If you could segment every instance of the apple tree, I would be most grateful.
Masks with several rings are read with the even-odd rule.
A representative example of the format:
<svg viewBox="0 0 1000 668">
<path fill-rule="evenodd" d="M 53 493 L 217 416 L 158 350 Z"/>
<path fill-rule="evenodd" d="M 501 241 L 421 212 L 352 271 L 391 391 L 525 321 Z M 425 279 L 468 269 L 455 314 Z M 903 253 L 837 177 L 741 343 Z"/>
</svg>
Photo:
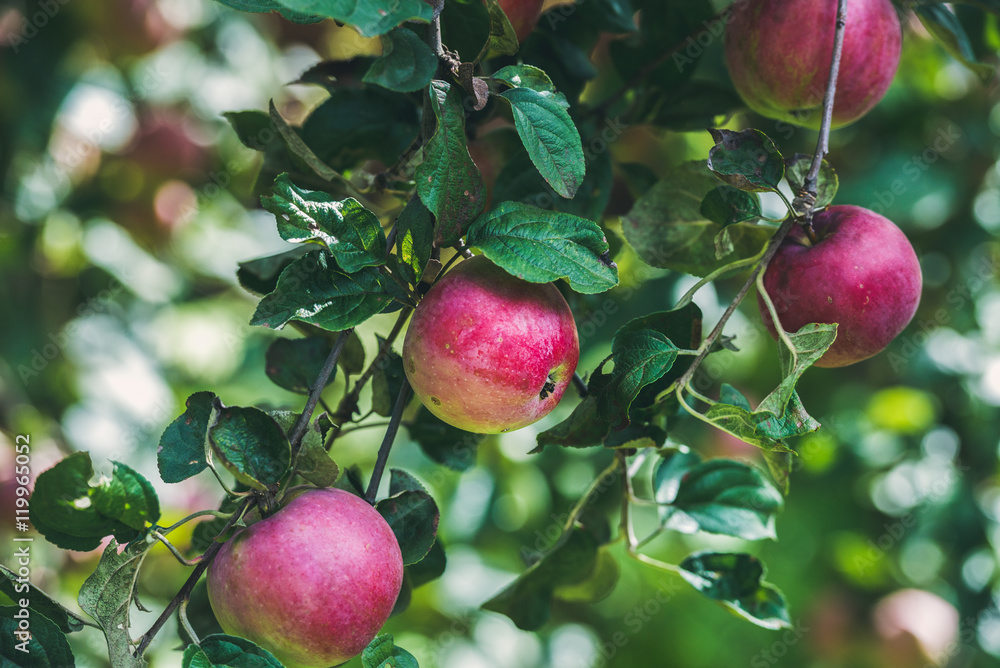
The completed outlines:
<svg viewBox="0 0 1000 668">
<path fill-rule="evenodd" d="M 181 666 L 326 666 L 360 656 L 360 666 L 415 667 L 415 656 L 379 630 L 391 612 L 404 628 L 410 600 L 445 571 L 449 550 L 437 536 L 442 514 L 432 488 L 392 461 L 401 427 L 424 455 L 447 472 L 469 472 L 492 435 L 540 423 L 531 452 L 536 458 L 591 457 L 603 467 L 565 514 L 552 541 L 523 552 L 522 571 L 481 605 L 527 631 L 543 629 L 558 608 L 598 602 L 617 587 L 622 557 L 675 578 L 749 624 L 778 632 L 795 627 L 781 582 L 752 551 L 706 547 L 676 557 L 676 537 L 702 533 L 751 543 L 772 540 L 795 478 L 798 439 L 823 429 L 796 389 L 809 368 L 853 365 L 880 353 L 906 328 L 918 307 L 922 285 L 919 257 L 901 230 L 884 216 L 840 200 L 830 131 L 858 122 L 883 98 L 898 68 L 905 25 L 918 21 L 964 63 L 981 72 L 964 26 L 948 3 L 925 0 L 738 0 L 720 8 L 707 0 L 592 0 L 543 6 L 539 0 L 218 0 L 230 11 L 273 14 L 298 27 L 333 21 L 380 45 L 380 55 L 314 63 L 295 83 L 323 90 L 324 101 L 292 120 L 273 102 L 265 109 L 231 109 L 231 132 L 261 157 L 254 193 L 288 248 L 240 263 L 235 277 L 258 300 L 249 326 L 284 332 L 267 347 L 265 371 L 272 382 L 304 399 L 297 405 L 231 405 L 210 387 L 192 394 L 156 444 L 159 475 L 168 485 L 214 475 L 226 499 L 167 527 L 151 482 L 123 461 L 98 478 L 89 452 L 72 453 L 39 476 L 30 501 L 31 524 L 51 544 L 69 551 L 104 550 L 99 565 L 78 591 L 84 618 L 33 587 L 31 632 L 22 649 L 4 644 L 3 657 L 22 666 L 75 666 L 67 636 L 89 624 L 104 633 L 111 666 L 138 667 L 168 621 L 176 617 L 184 642 L 177 655 Z M 775 383 L 763 397 L 750 396 L 706 363 L 742 347 L 725 328 L 751 291 L 757 294 L 759 329 L 773 336 Z M 626 300 L 642 270 L 691 276 L 680 298 L 647 303 L 597 345 L 573 325 L 600 312 L 604 299 Z M 660 169 L 618 159 L 609 147 L 625 126 L 704 136 L 705 153 Z M 150 551 L 165 546 L 191 574 L 149 628 L 134 630 L 129 611 L 143 606 L 137 580 Z M 702 426 L 759 449 L 758 461 L 703 457 L 690 434 Z M 729 84 L 703 77 L 689 46 L 722 39 Z M 340 444 L 349 432 L 377 429 L 375 466 L 363 467 Z M 700 291 L 735 279 L 732 299 L 709 319 L 697 303 Z M 781 143 L 791 127 L 812 128 L 810 154 Z M 997 3 L 969 0 L 961 9 L 996 22 Z M 761 128 L 721 128 L 746 106 Z M 171 533 L 191 530 L 193 554 L 173 545 Z M 20 592 L 17 573 L 4 569 L 4 593 Z M 387 315 L 392 324 L 375 334 L 366 328 Z M 16 632 L 19 622 L 8 614 L 3 628 Z M 339 374 L 344 392 L 330 391 Z"/>
</svg>

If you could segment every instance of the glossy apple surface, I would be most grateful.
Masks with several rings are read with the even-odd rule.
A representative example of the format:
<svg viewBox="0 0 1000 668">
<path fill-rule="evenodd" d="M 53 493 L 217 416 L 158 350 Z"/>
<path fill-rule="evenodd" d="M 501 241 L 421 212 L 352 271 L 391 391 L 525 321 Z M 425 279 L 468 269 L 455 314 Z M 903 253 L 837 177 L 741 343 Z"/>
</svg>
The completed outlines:
<svg viewBox="0 0 1000 668">
<path fill-rule="evenodd" d="M 922 277 L 918 259 L 908 239 L 896 225 L 879 214 L 860 207 L 840 205 L 831 207 L 814 215 L 813 226 L 818 242 L 811 243 L 802 227 L 795 226 L 782 243 L 764 273 L 764 286 L 773 303 L 784 331 L 794 332 L 809 323 L 838 323 L 838 334 L 832 346 L 815 365 L 823 367 L 846 366 L 870 357 L 881 351 L 902 331 L 912 318 L 920 300 Z M 763 300 L 758 294 L 758 303 L 762 320 L 773 337 L 777 332 Z"/>
<path fill-rule="evenodd" d="M 832 55 L 837 0 L 736 0 L 725 35 L 725 59 L 733 83 L 747 105 L 761 115 L 812 128 L 819 128 Z M 843 126 L 860 118 L 878 103 L 890 86 L 899 62 L 902 38 L 900 22 L 890 0 L 851 0 L 848 4 L 844 41 L 833 114 L 833 127 Z"/>
<path fill-rule="evenodd" d="M 540 16 L 544 0 L 499 0 L 499 5 L 507 16 L 514 29 L 519 42 L 523 42 L 534 29 Z"/>
<path fill-rule="evenodd" d="M 524 427 L 542 418 L 557 405 L 573 375 L 580 355 L 576 325 L 567 303 L 554 285 L 529 283 L 506 273 L 482 255 L 462 261 L 432 287 L 414 312 L 403 345 L 404 370 L 415 393 L 432 413 L 451 425 L 476 433 L 498 433 Z"/>
<path fill-rule="evenodd" d="M 225 632 L 246 638 L 267 649 L 289 668 L 324 668 L 345 662 L 362 651 L 382 627 L 391 612 L 401 587 L 403 572 L 401 552 L 393 532 L 379 513 L 361 498 L 340 489 L 314 489 L 300 494 L 271 516 L 244 529 L 225 544 L 208 568 L 208 593 L 213 611 Z"/>
</svg>

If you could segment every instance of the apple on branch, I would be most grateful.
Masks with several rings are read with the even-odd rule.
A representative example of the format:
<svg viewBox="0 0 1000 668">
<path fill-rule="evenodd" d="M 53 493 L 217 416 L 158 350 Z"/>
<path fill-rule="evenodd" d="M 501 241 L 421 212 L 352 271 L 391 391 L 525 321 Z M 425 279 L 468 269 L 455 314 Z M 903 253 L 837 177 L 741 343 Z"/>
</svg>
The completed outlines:
<svg viewBox="0 0 1000 668">
<path fill-rule="evenodd" d="M 725 61 L 736 90 L 751 109 L 764 116 L 816 129 L 820 126 L 833 49 L 837 0 L 741 0 L 736 2 L 725 35 Z M 846 24 L 831 127 L 839 127 L 857 120 L 875 106 L 888 90 L 897 69 L 901 53 L 902 29 L 891 0 L 851 0 L 847 6 Z"/>
<path fill-rule="evenodd" d="M 392 611 L 401 588 L 403 573 L 402 554 L 393 532 L 381 515 L 363 499 L 341 489 L 307 489 L 275 513 L 243 530 L 225 543 L 208 568 L 208 593 L 212 609 L 225 632 L 246 638 L 265 648 L 289 668 L 324 668 L 344 662 L 361 652 L 377 634 Z"/>
<path fill-rule="evenodd" d="M 527 426 L 547 415 L 557 405 L 574 374 L 580 353 L 575 321 L 568 305 L 554 284 L 534 284 L 512 276 L 486 258 L 479 256 L 461 262 L 433 286 L 414 311 L 403 345 L 404 371 L 415 393 L 433 414 L 455 427 L 477 433 L 499 433 Z"/>
<path fill-rule="evenodd" d="M 921 269 L 916 255 L 908 239 L 896 225 L 881 215 L 858 206 L 840 205 L 817 212 L 812 219 L 815 240 L 811 239 L 802 225 L 793 226 L 765 270 L 763 282 L 784 330 L 793 333 L 808 323 L 838 323 L 836 340 L 815 366 L 842 367 L 869 358 L 884 349 L 910 322 L 918 306 L 922 285 Z M 777 338 L 775 326 L 763 298 L 758 294 L 758 304 L 763 322 L 773 337 Z"/>
</svg>

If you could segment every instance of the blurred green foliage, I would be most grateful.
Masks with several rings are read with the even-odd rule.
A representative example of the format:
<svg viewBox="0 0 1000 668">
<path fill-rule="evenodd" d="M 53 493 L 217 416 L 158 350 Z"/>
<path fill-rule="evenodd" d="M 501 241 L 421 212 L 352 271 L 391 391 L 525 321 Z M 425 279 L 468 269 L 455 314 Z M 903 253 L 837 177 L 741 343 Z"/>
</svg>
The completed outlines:
<svg viewBox="0 0 1000 668">
<path fill-rule="evenodd" d="M 801 439 L 786 509 L 776 522 L 780 541 L 746 544 L 734 538 L 674 535 L 650 547 L 675 562 L 696 549 L 737 549 L 758 552 L 789 600 L 796 631 L 773 633 L 726 615 L 679 580 L 625 558 L 619 544 L 609 548 L 621 567 L 621 582 L 609 597 L 589 607 L 556 601 L 551 619 L 538 635 L 517 631 L 507 618 L 477 609 L 524 569 L 525 559 L 552 546 L 570 508 L 612 454 L 550 448 L 529 456 L 537 434 L 569 414 L 571 401 L 539 425 L 481 443 L 476 467 L 461 473 L 439 467 L 402 433 L 392 461 L 421 476 L 441 509 L 441 537 L 449 558 L 443 578 L 413 591 L 411 606 L 386 627 L 425 666 L 503 668 L 669 665 L 678 668 L 739 665 L 860 668 L 925 666 L 918 644 L 943 664 L 975 668 L 997 664 L 1000 653 L 1000 481 L 996 476 L 1000 437 L 1000 102 L 996 76 L 984 82 L 946 53 L 915 20 L 908 20 L 901 68 L 887 98 L 861 122 L 832 134 L 830 160 L 841 178 L 838 200 L 882 211 L 906 231 L 920 256 L 926 282 L 922 304 L 910 327 L 881 355 L 856 367 L 806 372 L 798 391 L 824 429 Z M 379 44 L 331 24 L 295 25 L 275 16 L 245 15 L 204 0 L 112 0 L 60 4 L 40 22 L 44 3 L 4 4 L 0 13 L 0 170 L 0 476 L 0 558 L 13 552 L 9 469 L 14 434 L 30 434 L 35 473 L 75 450 L 90 450 L 97 466 L 116 458 L 156 481 L 156 442 L 190 393 L 211 388 L 228 404 L 262 404 L 299 411 L 302 398 L 269 382 L 263 360 L 275 333 L 247 325 L 256 301 L 235 283 L 236 263 L 284 248 L 254 191 L 260 156 L 242 145 L 222 113 L 265 108 L 271 96 L 287 118 L 300 118 L 325 97 L 317 86 L 287 85 L 318 60 L 376 56 Z M 688 276 L 646 267 L 621 240 L 611 239 L 623 284 L 608 294 L 575 298 L 586 370 L 608 354 L 615 330 L 631 318 L 671 306 L 693 282 Z M 705 369 L 759 401 L 779 380 L 776 347 L 760 330 L 752 303 L 729 326 L 741 351 L 715 354 Z M 685 160 L 703 160 L 713 143 L 707 132 L 674 132 L 634 123 L 607 144 L 618 163 L 635 163 L 654 176 Z M 38 543 L 33 554 L 33 582 L 75 609 L 75 593 L 96 565 L 97 553 L 66 553 Z M 187 573 L 163 548 L 146 560 L 139 598 L 155 613 L 177 592 Z M 157 483 L 165 524 L 219 501 L 221 493 L 205 475 L 174 487 Z M 706 456 L 734 456 L 761 463 L 757 451 L 699 424 L 674 437 Z M 815 133 L 740 114 L 727 127 L 758 127 L 787 155 L 814 150 Z M 602 37 L 591 57 L 598 75 L 584 90 L 585 99 L 604 100 L 622 81 L 608 64 L 617 50 Z M 337 460 L 371 466 L 381 433 L 372 428 L 347 435 L 337 446 Z M 719 39 L 698 52 L 699 77 L 728 91 Z M 710 325 L 741 283 L 737 277 L 703 290 L 697 299 Z M 88 630 L 71 636 L 80 666 L 105 666 L 101 634 Z M 1000 40 L 992 15 L 973 36 L 976 54 L 993 66 Z M 618 174 L 608 208 L 610 227 L 636 196 Z M 176 640 L 165 631 L 149 656 L 153 666 L 177 666 Z M 359 329 L 369 357 L 394 316 L 379 316 Z M 891 597 L 907 589 L 927 589 L 955 607 Z M 584 85 L 568 70 L 549 72 L 560 91 L 574 91 Z M 616 511 L 615 489 L 597 496 L 589 512 Z M 143 632 L 155 615 L 135 611 L 133 637 Z M 953 644 L 936 630 L 957 622 L 961 633 Z M 345 383 L 339 376 L 328 390 L 337 397 Z M 530 40 L 525 50 L 552 48 Z M 586 593 L 563 592 L 570 602 Z"/>
</svg>

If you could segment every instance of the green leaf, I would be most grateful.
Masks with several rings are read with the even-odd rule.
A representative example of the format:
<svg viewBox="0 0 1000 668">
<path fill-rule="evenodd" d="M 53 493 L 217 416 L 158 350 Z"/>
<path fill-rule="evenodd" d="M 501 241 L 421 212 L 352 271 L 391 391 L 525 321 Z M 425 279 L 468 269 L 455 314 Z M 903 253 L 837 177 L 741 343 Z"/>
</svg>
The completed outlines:
<svg viewBox="0 0 1000 668">
<path fill-rule="evenodd" d="M 262 206 L 276 216 L 278 233 L 284 240 L 294 243 L 314 241 L 323 243 L 337 260 L 337 264 L 348 274 L 369 266 L 379 266 L 385 262 L 386 242 L 379 219 L 353 198 L 338 201 L 327 193 L 320 191 L 311 191 L 299 188 L 290 181 L 288 174 L 280 174 L 274 183 L 273 195 L 261 198 Z"/>
<path fill-rule="evenodd" d="M 383 417 L 390 417 L 400 391 L 406 379 L 401 356 L 386 346 L 386 339 L 376 334 L 379 350 L 385 348 L 386 352 L 372 379 L 372 408 L 375 413 Z"/>
<path fill-rule="evenodd" d="M 683 478 L 688 472 L 701 463 L 701 458 L 698 454 L 686 449 L 670 449 L 660 453 L 661 459 L 654 468 L 652 480 L 654 499 L 658 505 L 661 522 L 665 522 L 673 512 L 671 505 L 676 497 Z"/>
<path fill-rule="evenodd" d="M 745 192 L 731 186 L 722 185 L 710 191 L 703 199 L 699 210 L 704 218 L 718 224 L 723 228 L 737 223 L 757 221 L 762 214 L 760 206 L 759 197 L 754 193 Z"/>
<path fill-rule="evenodd" d="M 365 648 L 361 656 L 362 668 L 419 668 L 417 661 L 412 655 L 404 649 L 396 646 L 392 634 L 381 633 Z"/>
<path fill-rule="evenodd" d="M 323 438 L 319 431 L 313 428 L 309 428 L 302 442 L 295 464 L 296 473 L 307 481 L 318 487 L 328 487 L 334 485 L 340 474 L 340 469 L 325 448 Z"/>
<path fill-rule="evenodd" d="M 609 249 L 605 235 L 594 222 L 568 214 L 543 210 L 526 204 L 511 202 L 504 202 L 478 218 L 469 228 L 466 240 L 468 246 L 478 248 L 488 258 L 511 274 L 533 283 L 544 283 L 566 278 L 574 291 L 587 294 L 603 292 L 615 286 L 618 281 L 617 267 L 608 259 Z"/>
<path fill-rule="evenodd" d="M 557 589 L 571 586 L 585 581 L 593 575 L 598 565 L 600 541 L 593 531 L 579 525 L 575 525 L 562 534 L 554 546 L 503 590 L 484 604 L 482 608 L 506 615 L 522 630 L 535 631 L 542 627 L 550 617 L 553 597 Z"/>
<path fill-rule="evenodd" d="M 189 395 L 186 404 L 186 410 L 167 427 L 160 439 L 157 454 L 157 461 L 161 479 L 168 483 L 177 483 L 195 475 L 207 467 L 205 455 L 208 429 L 214 418 L 214 404 L 217 397 L 213 392 L 203 391 Z"/>
<path fill-rule="evenodd" d="M 436 131 L 424 147 L 424 161 L 417 167 L 415 176 L 419 197 L 436 218 L 441 246 L 449 246 L 455 244 L 471 221 L 483 211 L 486 199 L 486 189 L 483 177 L 468 151 L 465 130 L 465 111 L 457 90 L 444 81 L 435 80 L 429 87 L 430 105 L 436 120 Z"/>
<path fill-rule="evenodd" d="M 732 553 L 698 552 L 689 556 L 680 564 L 682 577 L 690 584 L 703 594 L 739 616 L 761 627 L 775 630 L 792 627 L 784 597 L 778 589 L 763 580 L 764 574 L 763 564 L 755 557 L 745 553 Z"/>
<path fill-rule="evenodd" d="M 793 346 L 790 350 L 782 339 L 779 343 L 779 359 L 783 378 L 778 387 L 764 399 L 758 407 L 758 410 L 769 411 L 776 415 L 784 415 L 797 383 L 804 372 L 823 356 L 834 342 L 837 334 L 837 324 L 814 323 L 805 325 L 795 333 L 787 333 L 787 339 Z"/>
<path fill-rule="evenodd" d="M 540 93 L 549 93 L 558 95 L 555 86 L 547 74 L 541 69 L 532 65 L 520 64 L 505 66 L 491 75 L 492 79 L 503 83 L 512 88 L 528 88 Z M 562 106 L 568 107 L 569 105 L 564 96 L 559 96 L 566 103 Z"/>
<path fill-rule="evenodd" d="M 95 475 L 89 453 L 79 452 L 69 456 L 38 476 L 31 499 L 30 521 L 46 539 L 64 549 L 86 551 L 97 548 L 105 536 L 112 535 L 122 541 L 130 541 L 142 535 L 147 525 L 155 523 L 160 517 L 159 503 L 152 487 L 145 479 L 128 466 L 115 461 L 111 477 L 102 477 L 93 486 L 90 482 Z"/>
<path fill-rule="evenodd" d="M 611 358 L 615 364 L 608 385 L 598 397 L 598 407 L 604 417 L 610 420 L 615 429 L 623 429 L 630 423 L 629 408 L 642 388 L 655 382 L 669 371 L 677 357 L 678 348 L 660 332 L 648 330 L 630 331 L 615 336 Z"/>
<path fill-rule="evenodd" d="M 337 269 L 326 250 L 316 250 L 296 260 L 284 270 L 278 280 L 276 289 L 261 300 L 250 323 L 278 329 L 293 319 L 304 321 L 331 331 L 340 331 L 356 326 L 386 308 L 392 299 L 382 285 L 383 280 L 378 270 L 368 267 L 352 274 L 347 274 Z"/>
<path fill-rule="evenodd" d="M 404 279 L 415 287 L 419 281 L 432 253 L 434 237 L 434 223 L 430 212 L 419 198 L 412 198 L 396 219 L 396 230 L 395 247 Z"/>
<path fill-rule="evenodd" d="M 338 171 L 350 169 L 367 160 L 376 159 L 386 165 L 394 165 L 417 137 L 420 131 L 417 108 L 407 97 L 378 87 L 354 88 L 341 87 L 331 91 L 329 98 L 315 109 L 305 120 L 299 133 L 304 143 L 326 164 Z M 350 0 L 352 4 L 367 7 L 367 3 Z M 422 5 L 424 0 L 414 0 Z"/>
<path fill-rule="evenodd" d="M 288 439 L 281 427 L 274 419 L 262 410 L 251 407 L 226 407 L 220 410 L 217 422 L 209 429 L 209 438 L 214 452 L 224 466 L 241 482 L 255 489 L 261 490 L 278 482 L 290 467 L 291 449 Z"/>
<path fill-rule="evenodd" d="M 422 89 L 430 83 L 437 69 L 438 60 L 427 44 L 410 29 L 399 27 L 381 37 L 383 51 L 381 56 L 374 61 L 364 75 L 362 80 L 397 92 L 413 92 Z"/>
<path fill-rule="evenodd" d="M 484 2 L 478 1 L 471 2 L 445 2 L 440 16 L 443 42 L 452 51 L 458 54 L 461 62 L 472 63 L 479 55 L 488 41 L 491 24 L 489 13 Z"/>
<path fill-rule="evenodd" d="M 622 233 L 642 260 L 651 266 L 704 276 L 729 263 L 755 256 L 764 246 L 774 230 L 770 228 L 744 223 L 737 223 L 726 228 L 734 250 L 722 258 L 717 257 L 715 239 L 723 229 L 719 224 L 707 219 L 701 211 L 701 204 L 708 193 L 719 186 L 719 181 L 707 168 L 703 161 L 685 164 L 669 169 L 660 181 L 638 199 L 629 213 L 622 218 Z"/>
<path fill-rule="evenodd" d="M 681 477 L 678 492 L 671 503 L 675 510 L 667 527 L 690 533 L 698 530 L 753 540 L 776 537 L 774 526 L 775 515 L 783 509 L 783 498 L 759 470 L 741 462 L 725 459 L 714 459 L 691 468 Z M 692 519 L 696 525 L 691 527 Z"/>
<path fill-rule="evenodd" d="M 667 436 L 666 431 L 656 425 L 632 421 L 623 431 L 612 430 L 604 440 L 604 447 L 614 449 L 659 448 L 665 443 Z"/>
<path fill-rule="evenodd" d="M 131 637 L 130 630 L 129 612 L 140 566 L 147 553 L 147 545 L 137 549 L 119 545 L 116 540 L 112 540 L 105 549 L 96 570 L 87 578 L 80 590 L 78 599 L 81 609 L 93 617 L 105 633 L 110 656 L 114 658 L 113 668 L 128 668 L 144 666 L 146 662 L 134 656 L 136 646 Z"/>
<path fill-rule="evenodd" d="M 0 592 L 7 596 L 13 601 L 18 602 L 24 597 L 30 601 L 29 610 L 42 615 L 55 624 L 58 629 L 64 633 L 76 632 L 82 629 L 88 623 L 84 619 L 66 608 L 46 593 L 4 565 L 0 565 Z"/>
<path fill-rule="evenodd" d="M 817 187 L 815 209 L 821 209 L 830 205 L 833 201 L 839 186 L 839 179 L 835 170 L 826 160 L 822 160 L 820 169 L 817 179 Z M 797 153 L 785 160 L 785 177 L 793 193 L 797 194 L 805 186 L 805 181 L 811 168 L 813 156 Z"/>
<path fill-rule="evenodd" d="M 277 0 L 283 6 L 298 12 L 331 18 L 354 27 L 365 37 L 374 37 L 385 33 L 406 21 L 418 21 L 429 22 L 433 17 L 433 9 L 423 0 L 365 0 L 361 3 L 357 0 Z"/>
<path fill-rule="evenodd" d="M 269 103 L 269 117 L 282 140 L 289 153 L 298 158 L 317 175 L 324 180 L 329 181 L 341 178 L 339 172 L 321 159 L 293 127 L 281 116 L 272 99 Z"/>
<path fill-rule="evenodd" d="M 610 595 L 619 581 L 621 572 L 617 560 L 606 547 L 598 547 L 596 563 L 590 575 L 581 582 L 564 585 L 555 589 L 553 594 L 556 599 L 572 603 L 583 603 L 590 604 L 598 602 Z"/>
<path fill-rule="evenodd" d="M 410 436 L 430 459 L 453 470 L 464 471 L 474 466 L 476 461 L 477 448 L 485 438 L 484 435 L 467 432 L 445 423 L 422 406 L 408 428 Z"/>
<path fill-rule="evenodd" d="M 269 345 L 265 355 L 265 371 L 269 379 L 280 387 L 301 394 L 308 394 L 311 386 L 317 378 L 332 350 L 333 345 L 326 337 L 310 337 L 298 339 L 290 339 L 282 338 L 276 339 Z M 335 380 L 336 368 L 327 381 L 327 385 Z"/>
<path fill-rule="evenodd" d="M 633 17 L 635 13 L 630 0 L 596 0 L 588 3 L 590 10 L 594 12 L 595 22 L 600 29 L 613 33 L 620 33 L 635 32 L 637 28 Z"/>
<path fill-rule="evenodd" d="M 572 198 L 583 181 L 586 166 L 584 158 L 581 138 L 563 103 L 565 99 L 558 94 L 546 91 L 540 92 L 527 88 L 513 88 L 499 94 L 511 104 L 516 129 L 533 163 L 539 172 L 558 194 L 566 198 Z"/>
<path fill-rule="evenodd" d="M 270 119 L 269 114 L 259 110 L 249 110 L 237 112 L 226 112 L 222 114 L 231 125 L 241 143 L 248 148 L 258 151 L 264 151 L 271 142 L 275 141 L 278 137 L 277 131 Z"/>
<path fill-rule="evenodd" d="M 274 12 L 281 14 L 284 18 L 295 23 L 306 24 L 315 23 L 321 21 L 323 17 L 291 10 L 276 0 L 217 0 L 222 4 L 240 11 L 257 13 Z"/>
<path fill-rule="evenodd" d="M 311 245 L 301 245 L 281 253 L 239 263 L 237 271 L 237 279 L 241 286 L 251 293 L 262 296 L 274 291 L 280 274 L 297 259 L 311 251 Z"/>
<path fill-rule="evenodd" d="M 57 625 L 41 614 L 29 609 L 16 606 L 0 606 L 0 662 L 4 667 L 25 668 L 75 668 L 75 659 L 66 637 Z M 26 622 L 29 626 L 26 630 L 19 627 L 20 622 Z"/>
<path fill-rule="evenodd" d="M 602 445 L 610 429 L 610 421 L 602 417 L 598 409 L 598 403 L 591 380 L 591 392 L 585 399 L 578 404 L 567 418 L 558 424 L 538 434 L 536 438 L 537 446 L 531 453 L 539 452 L 547 445 L 555 445 L 580 448 Z"/>
<path fill-rule="evenodd" d="M 222 634 L 213 634 L 201 639 L 200 645 L 190 645 L 185 649 L 182 659 L 182 668 L 283 668 L 283 666 L 270 652 L 243 638 Z"/>
<path fill-rule="evenodd" d="M 645 99 L 638 113 L 648 119 L 648 123 L 662 128 L 677 131 L 699 131 L 717 124 L 718 120 L 729 116 L 744 107 L 744 103 L 730 85 L 724 86 L 710 81 L 694 80 L 684 83 L 680 87 L 670 86 L 656 91 Z"/>
<path fill-rule="evenodd" d="M 769 411 L 754 411 L 720 402 L 710 407 L 705 414 L 706 419 L 716 427 L 764 450 L 789 451 L 788 447 L 782 442 L 786 439 L 804 433 L 785 422 Z"/>
<path fill-rule="evenodd" d="M 687 0 L 683 2 L 633 2 L 633 6 L 641 11 L 638 33 L 611 42 L 609 52 L 614 65 L 624 81 L 635 79 L 639 82 L 648 82 L 670 90 L 676 90 L 696 72 L 698 59 L 686 55 L 691 52 L 684 48 L 672 48 L 679 43 L 686 47 L 689 36 L 699 36 L 706 31 L 706 26 L 715 25 L 721 30 L 724 22 L 712 20 L 715 10 L 709 0 Z M 661 60 L 665 53 L 670 54 L 669 60 Z M 662 63 L 650 69 L 649 64 Z M 701 55 L 701 46 L 696 55 Z"/>
<path fill-rule="evenodd" d="M 411 588 L 415 588 L 441 577 L 445 571 L 447 562 L 446 555 L 440 539 L 438 539 L 425 557 L 415 564 L 411 564 L 405 568 Z"/>
<path fill-rule="evenodd" d="M 440 517 L 437 505 L 429 494 L 422 490 L 406 489 L 378 502 L 375 507 L 393 530 L 402 551 L 404 565 L 415 564 L 425 557 L 436 540 L 437 530 Z"/>
<path fill-rule="evenodd" d="M 497 0 L 484 0 L 489 14 L 489 36 L 475 62 L 479 61 L 488 54 L 496 56 L 503 55 L 515 55 L 519 49 L 519 43 L 514 28 Z"/>
<path fill-rule="evenodd" d="M 975 73 L 984 81 L 990 80 L 995 74 L 993 66 L 979 61 L 974 52 L 967 32 L 954 12 L 948 7 L 942 4 L 915 5 L 913 9 L 923 25 L 953 57 L 960 61 Z"/>
<path fill-rule="evenodd" d="M 730 185 L 744 191 L 776 191 L 784 175 L 784 160 L 770 139 L 762 131 L 751 129 L 737 132 L 723 129 L 709 129 L 716 144 L 709 152 L 708 167 L 721 179 Z"/>
</svg>

